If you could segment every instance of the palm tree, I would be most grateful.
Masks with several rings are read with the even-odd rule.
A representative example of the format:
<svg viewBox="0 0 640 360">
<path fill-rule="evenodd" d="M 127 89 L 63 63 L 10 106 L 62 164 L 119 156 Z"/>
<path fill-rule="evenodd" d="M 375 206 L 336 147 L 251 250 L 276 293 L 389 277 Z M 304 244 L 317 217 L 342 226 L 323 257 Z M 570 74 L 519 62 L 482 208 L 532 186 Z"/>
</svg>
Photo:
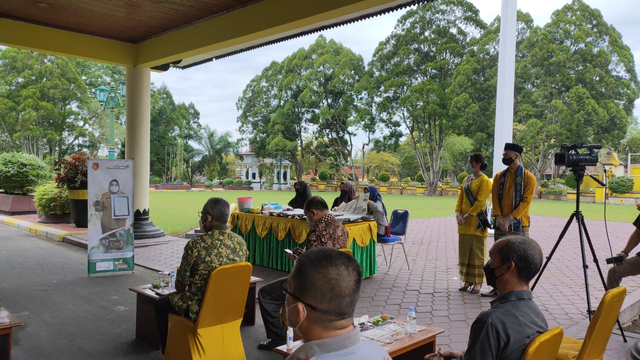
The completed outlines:
<svg viewBox="0 0 640 360">
<path fill-rule="evenodd" d="M 232 141 L 232 133 L 228 131 L 223 132 L 219 132 L 207 125 L 202 128 L 198 142 L 203 148 L 203 155 L 206 159 L 206 164 L 210 165 L 215 163 L 219 163 L 222 161 L 225 154 L 231 154 L 236 151 L 236 143 Z"/>
</svg>

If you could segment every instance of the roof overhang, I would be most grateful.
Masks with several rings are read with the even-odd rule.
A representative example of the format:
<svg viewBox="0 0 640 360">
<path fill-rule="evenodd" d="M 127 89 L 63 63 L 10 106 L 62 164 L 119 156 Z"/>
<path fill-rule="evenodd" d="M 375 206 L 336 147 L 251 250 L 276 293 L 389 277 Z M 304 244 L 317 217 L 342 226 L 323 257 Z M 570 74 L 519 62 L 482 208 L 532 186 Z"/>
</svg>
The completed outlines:
<svg viewBox="0 0 640 360">
<path fill-rule="evenodd" d="M 167 8 L 158 7 L 156 15 L 152 16 L 146 13 L 155 9 L 140 9 L 141 4 L 147 6 L 151 3 L 144 0 L 116 0 L 112 2 L 98 2 L 94 0 L 76 0 L 63 2 L 58 0 L 4 0 L 0 7 L 0 45 L 126 66 L 142 66 L 164 71 L 172 66 L 184 68 L 270 44 L 352 22 L 425 1 L 421 0 L 328 0 L 316 1 L 280 0 L 168 0 L 157 4 L 173 5 L 171 16 L 167 15 Z M 64 4 L 64 16 L 43 16 L 39 11 L 54 11 Z M 208 6 L 199 19 L 193 6 Z M 121 31 L 112 23 L 119 19 L 127 22 Z M 69 15 L 70 12 L 84 13 L 89 20 Z M 25 7 L 30 11 L 18 11 L 17 5 Z M 140 24 L 130 20 L 141 18 Z"/>
</svg>

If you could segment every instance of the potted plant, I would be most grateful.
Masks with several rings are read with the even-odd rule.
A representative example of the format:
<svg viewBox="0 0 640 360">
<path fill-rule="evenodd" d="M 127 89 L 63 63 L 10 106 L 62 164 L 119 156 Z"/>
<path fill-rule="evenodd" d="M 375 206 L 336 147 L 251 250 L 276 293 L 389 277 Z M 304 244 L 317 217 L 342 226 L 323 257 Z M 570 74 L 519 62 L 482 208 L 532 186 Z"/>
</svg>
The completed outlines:
<svg viewBox="0 0 640 360">
<path fill-rule="evenodd" d="M 34 196 L 35 205 L 38 211 L 42 216 L 39 221 L 41 223 L 68 223 L 72 222 L 69 205 L 68 194 L 66 188 L 57 188 L 56 183 L 52 181 L 37 187 Z"/>
<path fill-rule="evenodd" d="M 86 228 L 88 224 L 87 182 L 87 167 L 89 155 L 81 151 L 69 157 L 60 159 L 58 164 L 55 169 L 55 182 L 58 188 L 66 187 L 68 192 L 70 211 L 75 227 Z"/>
<path fill-rule="evenodd" d="M 0 189 L 4 189 L 4 194 L 0 194 L 0 211 L 9 214 L 32 213 L 36 213 L 36 208 L 31 194 L 35 188 L 37 186 L 50 175 L 49 169 L 46 163 L 35 156 L 19 153 L 4 153 L 0 155 Z"/>
</svg>

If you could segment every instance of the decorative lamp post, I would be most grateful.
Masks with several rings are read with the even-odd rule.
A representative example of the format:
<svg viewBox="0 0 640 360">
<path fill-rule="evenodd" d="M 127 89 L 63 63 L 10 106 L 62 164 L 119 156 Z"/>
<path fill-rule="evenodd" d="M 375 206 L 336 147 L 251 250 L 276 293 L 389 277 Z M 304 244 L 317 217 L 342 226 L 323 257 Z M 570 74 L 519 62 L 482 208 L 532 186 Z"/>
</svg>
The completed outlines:
<svg viewBox="0 0 640 360">
<path fill-rule="evenodd" d="M 124 80 L 118 83 L 117 90 L 115 84 L 111 84 L 109 88 L 102 86 L 95 89 L 95 96 L 100 104 L 102 110 L 110 110 L 109 137 L 109 159 L 115 159 L 116 152 L 115 143 L 115 109 L 126 107 L 126 97 L 125 92 L 126 88 Z"/>
<path fill-rule="evenodd" d="M 282 174 L 282 156 L 278 156 L 279 166 L 280 168 L 278 180 L 278 184 L 279 186 L 278 191 L 280 191 L 282 190 L 281 186 Z"/>
</svg>

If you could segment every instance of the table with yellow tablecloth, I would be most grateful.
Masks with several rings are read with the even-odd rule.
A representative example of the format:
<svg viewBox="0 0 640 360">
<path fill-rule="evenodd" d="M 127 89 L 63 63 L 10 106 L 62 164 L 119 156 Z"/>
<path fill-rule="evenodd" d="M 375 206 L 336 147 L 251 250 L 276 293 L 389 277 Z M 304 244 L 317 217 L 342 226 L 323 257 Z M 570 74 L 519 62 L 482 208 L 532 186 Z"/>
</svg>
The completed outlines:
<svg viewBox="0 0 640 360">
<path fill-rule="evenodd" d="M 306 221 L 258 214 L 235 212 L 231 214 L 230 220 L 232 231 L 243 237 L 249 251 L 249 263 L 289 272 L 293 267 L 293 263 L 283 250 L 298 247 L 304 248 L 307 234 L 310 229 Z M 360 264 L 365 278 L 377 274 L 376 254 L 377 226 L 375 221 L 364 221 L 362 222 L 346 224 L 349 235 L 348 248 L 352 250 L 354 256 Z"/>
</svg>

